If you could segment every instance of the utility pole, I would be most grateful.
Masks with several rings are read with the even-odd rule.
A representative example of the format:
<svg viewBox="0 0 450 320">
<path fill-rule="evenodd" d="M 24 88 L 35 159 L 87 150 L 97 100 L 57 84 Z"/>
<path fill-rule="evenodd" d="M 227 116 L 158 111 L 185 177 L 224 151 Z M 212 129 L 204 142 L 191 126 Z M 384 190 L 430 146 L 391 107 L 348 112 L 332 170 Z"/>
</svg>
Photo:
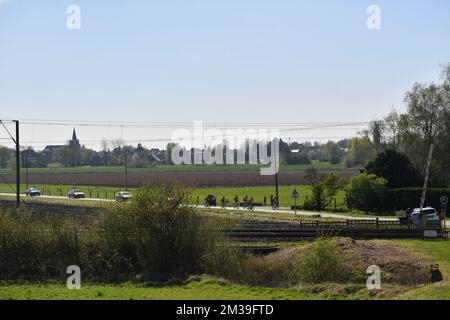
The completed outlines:
<svg viewBox="0 0 450 320">
<path fill-rule="evenodd" d="M 278 177 L 278 173 L 276 173 L 275 176 L 275 180 L 276 196 L 278 206 L 280 206 L 279 199 L 279 190 Z"/>
<path fill-rule="evenodd" d="M 279 191 L 278 174 L 278 169 L 275 174 L 275 180 L 276 198 L 278 207 L 280 207 Z M 277 159 L 279 156 L 279 150 L 276 150 L 275 153 L 275 158 L 274 156 L 275 164 L 275 168 L 277 168 Z M 275 148 L 274 147 L 273 149 L 271 145 L 271 150 L 274 151 Z M 272 142 L 273 144 L 273 141 Z"/>
<path fill-rule="evenodd" d="M 435 144 L 431 143 L 428 156 L 427 162 L 425 175 L 423 189 L 421 199 L 420 207 L 420 211 L 421 213 L 425 205 L 426 194 L 428 183 L 431 167 L 432 156 L 434 147 L 434 145 Z"/>
<path fill-rule="evenodd" d="M 29 147 L 26 151 L 25 160 L 25 164 L 26 162 L 25 166 L 26 174 L 25 173 L 26 181 L 26 189 L 30 188 L 29 187 L 28 175 L 29 159 Z"/>
<path fill-rule="evenodd" d="M 20 138 L 19 131 L 19 121 L 15 119 L 16 129 L 16 136 L 15 140 L 16 148 L 16 206 L 19 207 L 20 205 L 20 143 L 19 136 Z"/>
<path fill-rule="evenodd" d="M 10 138 L 14 143 L 16 147 L 16 155 L 15 153 L 16 164 L 16 204 L 18 208 L 20 205 L 20 154 L 19 125 L 19 121 L 17 120 L 8 120 L 8 122 L 12 122 L 15 123 L 16 134 L 15 137 L 12 135 L 2 120 L 0 120 L 0 124 L 1 124 L 8 134 Z M 9 183 L 5 180 L 8 184 L 9 186 Z M 13 189 L 15 188 L 10 187 Z"/>
<path fill-rule="evenodd" d="M 127 150 L 125 150 L 124 158 L 125 172 L 125 190 L 128 191 L 128 177 L 127 160 Z"/>
<path fill-rule="evenodd" d="M 426 167 L 423 189 L 421 198 L 420 209 L 420 215 L 418 216 L 422 216 L 422 224 L 424 228 L 426 225 L 426 216 L 422 214 L 423 209 L 425 205 L 426 194 L 427 190 L 428 182 L 431 168 L 431 164 L 433 151 L 434 146 L 433 142 L 431 142 Z"/>
</svg>

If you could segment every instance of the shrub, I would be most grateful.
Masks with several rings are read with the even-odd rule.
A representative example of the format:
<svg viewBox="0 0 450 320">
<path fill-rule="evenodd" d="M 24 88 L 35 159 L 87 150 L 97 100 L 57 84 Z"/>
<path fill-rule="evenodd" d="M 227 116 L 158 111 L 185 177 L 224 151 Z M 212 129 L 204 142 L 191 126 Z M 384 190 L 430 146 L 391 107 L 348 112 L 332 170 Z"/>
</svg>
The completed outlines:
<svg viewBox="0 0 450 320">
<path fill-rule="evenodd" d="M 332 173 L 326 176 L 319 174 L 318 169 L 309 169 L 305 171 L 304 176 L 308 183 L 311 189 L 312 195 L 312 199 L 305 202 L 304 207 L 305 210 L 313 210 L 322 211 L 326 209 L 331 203 L 336 196 L 339 191 L 346 183 L 344 179 L 340 174 Z"/>
<path fill-rule="evenodd" d="M 338 282 L 346 282 L 351 280 L 358 268 L 356 259 L 345 253 L 343 249 L 339 245 L 336 240 L 323 238 L 314 242 L 295 263 L 295 271 L 302 282 L 309 283 Z"/>
<path fill-rule="evenodd" d="M 160 187 L 144 187 L 136 192 L 134 199 L 131 203 L 118 204 L 103 214 L 85 220 L 62 218 L 49 215 L 45 217 L 33 217 L 30 212 L 21 210 L 11 210 L 0 214 L 0 279 L 32 278 L 45 279 L 65 279 L 67 266 L 75 264 L 79 265 L 83 273 L 83 279 L 115 281 L 131 280 L 134 275 L 144 280 L 164 281 L 174 277 L 183 277 L 190 274 L 203 272 L 212 253 L 221 254 L 221 237 L 213 233 L 213 226 L 217 228 L 220 224 L 194 212 L 193 208 L 186 204 L 186 191 L 181 187 L 171 184 Z"/>
<path fill-rule="evenodd" d="M 387 196 L 386 179 L 380 178 L 372 174 L 362 173 L 352 177 L 349 184 L 346 189 L 347 204 L 350 209 L 355 209 L 367 212 L 372 211 L 379 211 L 383 209 L 385 205 L 384 202 Z"/>
<path fill-rule="evenodd" d="M 116 255 L 132 262 L 136 269 L 142 271 L 145 279 L 150 280 L 165 280 L 172 277 L 179 277 L 201 271 L 200 263 L 203 256 L 214 250 L 215 241 L 207 230 L 209 228 L 207 219 L 197 214 L 193 208 L 187 205 L 185 190 L 177 185 L 170 184 L 160 187 L 145 186 L 135 192 L 133 202 L 129 204 L 120 204 L 101 217 L 101 224 L 105 231 L 105 239 L 107 246 Z"/>
<path fill-rule="evenodd" d="M 29 279 L 37 277 L 46 277 L 57 278 L 61 277 L 65 274 L 67 266 L 81 263 L 81 242 L 78 238 L 77 224 L 67 219 L 63 220 L 50 216 L 40 221 L 34 220 L 30 212 L 26 210 L 8 210 L 0 214 L 0 277 L 4 279 L 11 278 L 18 278 Z"/>
</svg>

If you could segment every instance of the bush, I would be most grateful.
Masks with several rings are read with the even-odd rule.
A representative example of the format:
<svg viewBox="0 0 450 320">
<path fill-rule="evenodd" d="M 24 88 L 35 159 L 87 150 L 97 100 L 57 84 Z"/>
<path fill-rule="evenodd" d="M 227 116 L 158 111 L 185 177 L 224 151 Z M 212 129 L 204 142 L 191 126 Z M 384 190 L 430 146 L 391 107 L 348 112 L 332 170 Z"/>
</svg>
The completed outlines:
<svg viewBox="0 0 450 320">
<path fill-rule="evenodd" d="M 339 245 L 336 240 L 323 238 L 313 243 L 295 263 L 295 271 L 302 282 L 309 283 L 338 282 L 346 282 L 352 279 L 355 275 L 357 270 L 359 270 L 358 265 L 355 258 L 345 253 L 343 249 Z"/>
<path fill-rule="evenodd" d="M 105 231 L 105 238 L 108 247 L 116 255 L 132 261 L 135 268 L 143 272 L 144 278 L 148 280 L 163 280 L 173 277 L 182 277 L 192 273 L 201 272 L 200 262 L 204 255 L 214 250 L 215 242 L 212 238 L 211 232 L 208 232 L 208 222 L 205 217 L 198 215 L 193 208 L 187 205 L 186 192 L 183 188 L 175 185 L 167 185 L 160 187 L 145 186 L 134 193 L 134 201 L 130 204 L 119 205 L 101 217 L 101 223 Z"/>
<path fill-rule="evenodd" d="M 85 279 L 115 281 L 131 280 L 135 275 L 144 280 L 163 281 L 176 277 L 183 277 L 190 274 L 203 272 L 210 256 L 216 252 L 220 253 L 221 237 L 214 234 L 212 228 L 217 227 L 218 223 L 196 213 L 193 208 L 186 204 L 186 190 L 173 184 L 155 188 L 147 186 L 137 191 L 132 203 L 117 204 L 104 214 L 82 221 L 50 216 L 35 218 L 27 211 L 11 211 L 0 214 L 0 278 L 7 279 L 29 278 L 50 279 L 65 279 L 68 265 L 79 265 Z"/>
<path fill-rule="evenodd" d="M 25 210 L 9 210 L 0 214 L 0 275 L 1 279 L 15 278 L 30 279 L 38 277 L 53 278 L 62 278 L 66 273 L 66 269 L 69 265 L 84 263 L 89 258 L 87 254 L 82 255 L 83 248 L 89 240 L 87 233 L 83 242 L 79 237 L 79 225 L 68 219 L 62 220 L 52 216 L 49 216 L 40 221 L 34 219 L 29 211 Z"/>
<path fill-rule="evenodd" d="M 349 184 L 346 189 L 347 205 L 349 209 L 357 209 L 365 212 L 374 211 L 374 212 L 383 210 L 385 206 L 385 202 L 388 190 L 386 186 L 386 179 L 380 178 L 372 174 L 362 173 L 352 177 Z"/>
</svg>

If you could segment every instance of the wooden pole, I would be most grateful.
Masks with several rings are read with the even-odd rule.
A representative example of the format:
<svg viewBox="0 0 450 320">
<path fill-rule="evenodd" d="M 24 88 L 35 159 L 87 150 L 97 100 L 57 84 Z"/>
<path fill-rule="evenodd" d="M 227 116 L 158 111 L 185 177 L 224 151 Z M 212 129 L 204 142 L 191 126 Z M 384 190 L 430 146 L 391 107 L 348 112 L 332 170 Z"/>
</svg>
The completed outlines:
<svg viewBox="0 0 450 320">
<path fill-rule="evenodd" d="M 20 137 L 19 130 L 19 121 L 17 120 L 15 121 L 16 127 L 16 137 L 15 141 L 16 145 L 16 206 L 19 207 L 20 205 L 20 144 L 19 135 Z"/>
<path fill-rule="evenodd" d="M 125 190 L 128 191 L 128 176 L 127 159 L 127 152 L 125 149 L 124 161 L 125 159 Z"/>
</svg>

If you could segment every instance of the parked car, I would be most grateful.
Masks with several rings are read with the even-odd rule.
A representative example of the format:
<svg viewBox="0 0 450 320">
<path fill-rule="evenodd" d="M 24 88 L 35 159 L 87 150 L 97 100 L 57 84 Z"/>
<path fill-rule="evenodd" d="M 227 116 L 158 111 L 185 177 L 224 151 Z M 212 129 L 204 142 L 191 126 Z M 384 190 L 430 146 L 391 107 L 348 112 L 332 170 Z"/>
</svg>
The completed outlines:
<svg viewBox="0 0 450 320">
<path fill-rule="evenodd" d="M 121 192 L 117 192 L 115 196 L 116 201 L 121 201 L 121 202 L 130 200 L 132 197 L 132 195 L 127 191 L 119 191 Z"/>
<path fill-rule="evenodd" d="M 39 190 L 35 187 L 31 187 L 33 188 L 28 188 L 25 193 L 27 197 L 28 196 L 40 196 L 41 194 L 40 190 Z"/>
<path fill-rule="evenodd" d="M 79 189 L 76 188 L 74 189 L 69 190 L 68 195 L 69 198 L 77 199 L 78 198 L 86 198 L 85 193 L 84 193 Z"/>
<path fill-rule="evenodd" d="M 439 215 L 436 209 L 435 209 L 431 207 L 426 207 L 422 209 L 422 213 L 421 214 L 420 208 L 415 208 L 412 212 L 410 216 L 410 219 L 414 225 L 418 226 L 422 226 L 424 220 L 427 222 L 439 221 Z"/>
</svg>

